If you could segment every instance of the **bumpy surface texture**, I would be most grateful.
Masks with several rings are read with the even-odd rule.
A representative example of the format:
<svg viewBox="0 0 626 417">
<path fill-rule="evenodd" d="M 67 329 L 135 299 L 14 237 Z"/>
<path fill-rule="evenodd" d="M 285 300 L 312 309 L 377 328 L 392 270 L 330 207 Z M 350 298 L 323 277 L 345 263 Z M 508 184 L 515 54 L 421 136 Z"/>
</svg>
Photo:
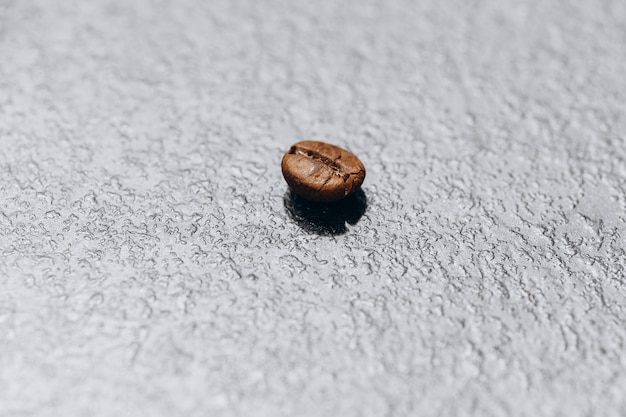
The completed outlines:
<svg viewBox="0 0 626 417">
<path fill-rule="evenodd" d="M 0 0 L 0 416 L 626 416 L 626 254 L 626 80 L 626 1 L 588 1 L 314 1 Z M 342 233 L 315 234 L 290 217 L 279 163 L 286 148 L 301 139 L 327 140 L 353 150 L 367 167 L 366 211 Z"/>
</svg>

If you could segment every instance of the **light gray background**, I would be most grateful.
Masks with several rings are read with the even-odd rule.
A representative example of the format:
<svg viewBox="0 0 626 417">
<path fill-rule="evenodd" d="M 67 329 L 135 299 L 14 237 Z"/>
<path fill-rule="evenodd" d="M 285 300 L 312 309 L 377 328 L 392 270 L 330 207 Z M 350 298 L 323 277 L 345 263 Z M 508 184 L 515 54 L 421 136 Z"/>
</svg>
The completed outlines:
<svg viewBox="0 0 626 417">
<path fill-rule="evenodd" d="M 200 1 L 63 1 L 0 0 L 0 416 L 626 416 L 626 320 L 625 299 L 626 195 L 626 3 L 622 1 Z M 355 152 L 369 169 L 364 188 L 369 203 L 365 215 L 343 235 L 321 236 L 300 227 L 286 212 L 279 159 L 291 143 L 307 138 L 331 141 Z"/>
</svg>

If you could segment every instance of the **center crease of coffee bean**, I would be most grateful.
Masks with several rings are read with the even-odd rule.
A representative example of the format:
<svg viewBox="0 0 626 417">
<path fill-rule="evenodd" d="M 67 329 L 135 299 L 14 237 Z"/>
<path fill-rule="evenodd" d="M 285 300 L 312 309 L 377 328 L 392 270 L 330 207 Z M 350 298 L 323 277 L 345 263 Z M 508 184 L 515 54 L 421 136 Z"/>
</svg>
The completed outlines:
<svg viewBox="0 0 626 417">
<path fill-rule="evenodd" d="M 310 150 L 305 151 L 292 146 L 290 154 L 296 154 L 301 155 L 311 159 L 317 160 L 323 162 L 327 166 L 328 166 L 332 169 L 334 174 L 342 178 L 344 182 L 345 182 L 351 173 L 341 175 L 340 170 L 335 161 L 341 158 L 340 154 L 337 159 L 333 160 L 318 153 Z"/>
</svg>

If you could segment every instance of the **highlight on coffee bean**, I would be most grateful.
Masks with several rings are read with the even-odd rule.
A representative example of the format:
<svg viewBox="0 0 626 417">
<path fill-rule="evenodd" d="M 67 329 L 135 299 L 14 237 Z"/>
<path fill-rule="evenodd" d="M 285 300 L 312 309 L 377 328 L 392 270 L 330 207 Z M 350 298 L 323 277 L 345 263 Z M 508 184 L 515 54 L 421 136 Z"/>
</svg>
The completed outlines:
<svg viewBox="0 0 626 417">
<path fill-rule="evenodd" d="M 360 188 L 365 178 L 366 171 L 362 162 L 352 153 L 335 145 L 323 142 L 306 140 L 293 144 L 283 157 L 281 165 L 284 178 L 291 189 L 298 195 L 310 201 L 328 203 L 338 201 L 348 197 Z"/>
</svg>

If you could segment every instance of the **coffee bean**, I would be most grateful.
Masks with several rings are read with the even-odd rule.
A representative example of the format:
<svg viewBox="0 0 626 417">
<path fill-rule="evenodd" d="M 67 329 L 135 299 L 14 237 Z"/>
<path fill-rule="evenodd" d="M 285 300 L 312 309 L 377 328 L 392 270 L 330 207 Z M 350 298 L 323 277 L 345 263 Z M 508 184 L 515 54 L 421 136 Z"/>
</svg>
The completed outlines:
<svg viewBox="0 0 626 417">
<path fill-rule="evenodd" d="M 308 200 L 318 202 L 334 202 L 347 197 L 360 188 L 364 180 L 366 171 L 361 161 L 351 152 L 331 144 L 317 141 L 302 141 L 293 145 L 283 157 L 281 166 L 284 178 L 289 186 L 295 193 Z"/>
</svg>

